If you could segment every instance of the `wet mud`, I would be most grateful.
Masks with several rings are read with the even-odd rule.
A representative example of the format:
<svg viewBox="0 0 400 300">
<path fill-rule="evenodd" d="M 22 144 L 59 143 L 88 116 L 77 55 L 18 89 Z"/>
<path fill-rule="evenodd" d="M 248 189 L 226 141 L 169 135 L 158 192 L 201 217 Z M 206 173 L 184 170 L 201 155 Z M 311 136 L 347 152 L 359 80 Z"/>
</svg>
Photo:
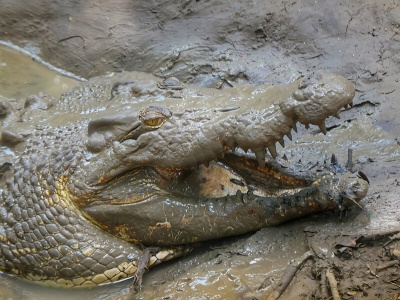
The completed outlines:
<svg viewBox="0 0 400 300">
<path fill-rule="evenodd" d="M 58 97 L 63 93 L 73 88 L 79 81 L 64 76 L 58 72 L 50 70 L 48 68 L 33 61 L 31 57 L 24 55 L 20 52 L 0 43 L 0 95 L 9 99 L 15 99 L 15 101 L 23 100 L 29 96 L 42 92 L 50 96 Z"/>
<path fill-rule="evenodd" d="M 337 291 L 342 299 L 398 299 L 400 294 L 398 231 L 400 227 L 400 199 L 400 113 L 398 100 L 400 96 L 399 80 L 400 60 L 400 2 L 396 0 L 370 1 L 230 1 L 134 1 L 94 1 L 78 3 L 70 1 L 20 1 L 2 0 L 0 12 L 0 39 L 10 41 L 34 53 L 54 65 L 86 78 L 98 75 L 127 70 L 144 71 L 162 77 L 174 76 L 183 82 L 203 86 L 226 88 L 239 84 L 286 83 L 304 74 L 320 71 L 339 73 L 352 81 L 356 89 L 353 108 L 340 112 L 341 119 L 328 118 L 326 137 L 316 126 L 307 131 L 301 127 L 293 142 L 285 139 L 286 149 L 277 148 L 281 163 L 294 164 L 300 160 L 314 170 L 334 153 L 342 165 L 346 164 L 349 148 L 353 151 L 354 170 L 361 170 L 370 180 L 370 192 L 360 205 L 341 213 L 316 215 L 273 228 L 264 229 L 255 233 L 205 244 L 188 256 L 156 267 L 145 275 L 142 290 L 134 295 L 130 295 L 128 282 L 85 290 L 68 290 L 44 288 L 3 275 L 0 286 L 1 296 L 16 299 L 76 298 L 105 299 L 267 299 L 275 290 L 292 260 L 298 262 L 296 274 L 279 299 L 329 299 L 335 291 L 332 276 L 337 284 Z M 309 258 L 303 255 L 309 251 L 313 254 Z M 284 154 L 288 161 L 281 160 Z"/>
</svg>

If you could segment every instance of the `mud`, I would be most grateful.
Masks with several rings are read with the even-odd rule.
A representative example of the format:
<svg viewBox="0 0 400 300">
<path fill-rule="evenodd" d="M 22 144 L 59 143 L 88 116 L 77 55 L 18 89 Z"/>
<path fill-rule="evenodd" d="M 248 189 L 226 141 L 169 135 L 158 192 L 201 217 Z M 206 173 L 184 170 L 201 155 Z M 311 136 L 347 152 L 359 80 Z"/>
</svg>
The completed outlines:
<svg viewBox="0 0 400 300">
<path fill-rule="evenodd" d="M 341 214 L 323 214 L 252 234 L 210 243 L 184 258 L 157 267 L 145 275 L 142 291 L 134 296 L 129 295 L 129 282 L 89 290 L 71 291 L 47 289 L 4 276 L 0 289 L 2 297 L 17 299 L 45 299 L 51 295 L 63 300 L 84 297 L 89 299 L 253 299 L 264 299 L 274 289 L 291 260 L 298 259 L 309 249 L 314 255 L 302 264 L 281 299 L 329 299 L 331 288 L 324 289 L 326 269 L 330 269 L 336 278 L 339 294 L 344 299 L 398 299 L 400 294 L 399 267 L 395 264 L 377 272 L 377 267 L 398 259 L 396 232 L 399 228 L 400 158 L 399 74 L 400 66 L 400 2 L 396 0 L 371 1 L 246 1 L 134 1 L 90 1 L 79 3 L 71 1 L 21 1 L 1 0 L 0 19 L 0 39 L 10 41 L 36 54 L 53 65 L 87 78 L 97 75 L 126 70 L 144 71 L 163 77 L 174 76 L 183 82 L 204 86 L 228 88 L 237 84 L 284 83 L 291 81 L 299 75 L 317 71 L 336 72 L 350 79 L 357 89 L 353 108 L 340 112 L 341 120 L 328 119 L 326 136 L 322 136 L 317 127 L 312 127 L 313 136 L 305 136 L 303 127 L 294 138 L 295 143 L 285 140 L 287 148 L 278 150 L 280 157 L 285 153 L 289 163 L 296 163 L 300 159 L 312 168 L 335 152 L 340 163 L 345 164 L 349 147 L 353 150 L 354 169 L 363 171 L 371 181 L 370 192 L 360 206 Z M 335 247 L 351 240 L 340 254 Z M 376 232 L 382 233 L 379 237 L 371 238 Z"/>
</svg>

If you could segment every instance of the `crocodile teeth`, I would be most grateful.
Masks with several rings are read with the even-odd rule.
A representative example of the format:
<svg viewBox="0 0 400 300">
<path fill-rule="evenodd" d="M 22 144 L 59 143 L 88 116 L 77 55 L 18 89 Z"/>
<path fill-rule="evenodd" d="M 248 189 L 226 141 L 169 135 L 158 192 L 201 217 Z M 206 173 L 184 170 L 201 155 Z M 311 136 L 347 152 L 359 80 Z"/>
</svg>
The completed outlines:
<svg viewBox="0 0 400 300">
<path fill-rule="evenodd" d="M 326 127 L 324 122 L 323 122 L 319 124 L 318 125 L 318 126 L 323 134 L 326 135 L 327 131 Z"/>
<path fill-rule="evenodd" d="M 331 164 L 334 165 L 338 165 L 338 162 L 335 154 L 332 154 L 331 159 Z"/>
<path fill-rule="evenodd" d="M 340 119 L 340 117 L 338 113 L 335 113 L 333 116 L 338 119 Z"/>
<path fill-rule="evenodd" d="M 305 128 L 307 129 L 311 128 L 309 126 L 309 124 L 305 124 Z"/>
<path fill-rule="evenodd" d="M 256 157 L 257 160 L 260 166 L 261 167 L 265 167 L 265 151 L 263 148 L 262 150 L 252 151 L 255 153 Z"/>
<path fill-rule="evenodd" d="M 349 104 L 350 107 L 353 107 L 354 105 L 353 101 L 352 100 Z"/>
<path fill-rule="evenodd" d="M 295 121 L 292 126 L 294 131 L 297 133 L 297 126 Z"/>
<path fill-rule="evenodd" d="M 292 135 L 290 131 L 286 134 L 290 141 L 291 139 L 292 141 Z"/>
<path fill-rule="evenodd" d="M 241 198 L 242 194 L 242 192 L 238 189 L 235 195 L 235 197 L 237 200 L 241 200 L 242 196 Z"/>
<path fill-rule="evenodd" d="M 285 147 L 285 146 L 283 138 L 279 139 L 278 141 L 283 148 Z"/>
<path fill-rule="evenodd" d="M 350 109 L 350 105 L 348 104 L 347 103 L 344 107 L 346 111 L 347 110 Z"/>
<path fill-rule="evenodd" d="M 276 159 L 277 155 L 276 147 L 274 143 L 271 144 L 267 146 L 270 153 L 273 158 Z"/>
</svg>

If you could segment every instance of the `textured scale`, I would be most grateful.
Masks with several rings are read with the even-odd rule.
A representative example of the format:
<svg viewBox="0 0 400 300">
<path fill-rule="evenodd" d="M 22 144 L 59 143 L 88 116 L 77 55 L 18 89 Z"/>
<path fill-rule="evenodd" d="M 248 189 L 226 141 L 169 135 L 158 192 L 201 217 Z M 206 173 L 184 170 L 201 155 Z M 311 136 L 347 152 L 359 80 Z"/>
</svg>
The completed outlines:
<svg viewBox="0 0 400 300">
<path fill-rule="evenodd" d="M 62 137 L 52 138 L 46 135 L 46 139 L 35 137 L 35 142 L 29 145 L 25 155 L 21 157 L 19 162 L 13 170 L 14 174 L 7 182 L 7 189 L 3 189 L 1 196 L 3 204 L 0 214 L 0 221 L 2 225 L 0 229 L 0 247 L 3 258 L 0 262 L 1 269 L 37 281 L 55 281 L 59 284 L 65 285 L 98 284 L 122 279 L 132 275 L 136 272 L 137 259 L 140 255 L 139 250 L 132 245 L 110 235 L 106 240 L 100 229 L 83 219 L 78 210 L 74 210 L 68 190 L 75 190 L 68 178 L 72 174 L 82 158 L 77 147 L 71 147 L 67 144 L 61 145 Z M 49 159 L 46 153 L 30 149 L 44 149 L 55 146 L 62 149 L 61 153 L 51 154 Z"/>
</svg>

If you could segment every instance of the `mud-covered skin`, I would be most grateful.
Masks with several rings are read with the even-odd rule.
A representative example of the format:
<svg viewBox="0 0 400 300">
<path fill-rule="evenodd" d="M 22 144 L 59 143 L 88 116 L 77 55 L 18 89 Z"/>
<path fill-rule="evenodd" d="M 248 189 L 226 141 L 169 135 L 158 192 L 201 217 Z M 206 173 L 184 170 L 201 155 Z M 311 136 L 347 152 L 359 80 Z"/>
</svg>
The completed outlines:
<svg viewBox="0 0 400 300">
<path fill-rule="evenodd" d="M 1 157 L 6 165 L 1 177 L 0 236 L 0 269 L 34 281 L 72 286 L 100 284 L 119 280 L 134 275 L 143 252 L 136 244 L 165 247 L 150 258 L 149 266 L 183 254 L 186 248 L 178 245 L 243 233 L 323 210 L 346 207 L 365 196 L 368 188 L 367 182 L 350 173 L 334 174 L 327 171 L 316 176 L 282 168 L 274 161 L 265 158 L 265 147 L 276 157 L 275 142 L 283 139 L 298 122 L 319 125 L 324 132 L 323 120 L 350 103 L 354 95 L 354 89 L 346 79 L 334 74 L 326 74 L 282 86 L 239 87 L 225 90 L 191 88 L 173 80 L 164 82 L 150 75 L 139 73 L 127 73 L 109 77 L 96 78 L 66 94 L 59 100 L 38 97 L 21 107 L 14 107 L 1 98 L 2 133 L 22 137 L 13 144 L 4 139 Z M 239 148 L 255 153 L 244 154 Z"/>
</svg>

